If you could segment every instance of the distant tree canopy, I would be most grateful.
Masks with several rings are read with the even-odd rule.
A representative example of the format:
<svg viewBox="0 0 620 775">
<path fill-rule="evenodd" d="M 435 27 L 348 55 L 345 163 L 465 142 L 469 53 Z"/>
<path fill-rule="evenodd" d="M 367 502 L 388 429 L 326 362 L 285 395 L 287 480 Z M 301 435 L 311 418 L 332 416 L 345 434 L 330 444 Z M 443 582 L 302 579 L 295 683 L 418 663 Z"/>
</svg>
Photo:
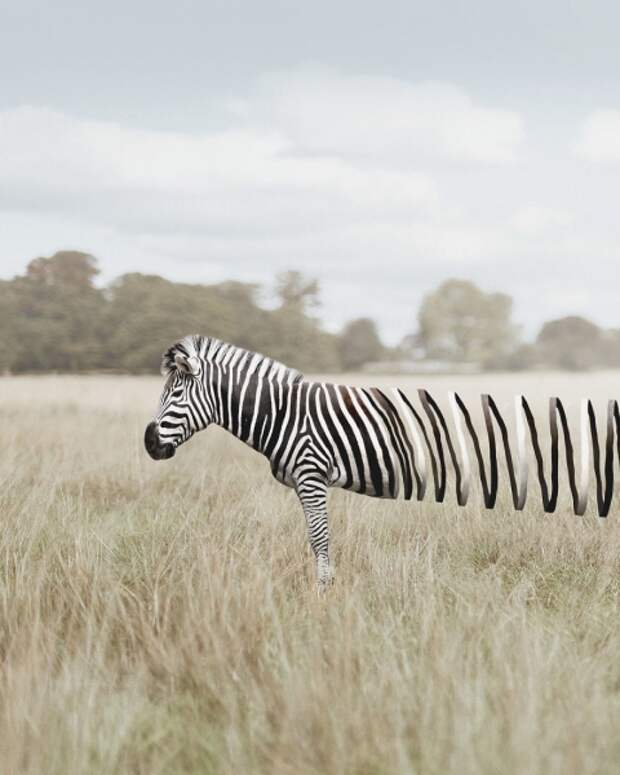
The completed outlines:
<svg viewBox="0 0 620 775">
<path fill-rule="evenodd" d="M 269 310 L 259 303 L 260 287 L 255 284 L 230 281 L 210 285 L 175 283 L 158 276 L 133 273 L 123 275 L 104 288 L 94 284 L 99 272 L 95 257 L 78 251 L 63 251 L 31 261 L 24 274 L 0 283 L 0 372 L 28 372 L 109 370 L 133 373 L 157 371 L 163 349 L 187 333 L 204 333 L 271 356 L 306 373 L 363 369 L 367 363 L 382 360 L 408 361 L 440 360 L 452 364 L 471 364 L 484 368 L 522 369 L 548 367 L 574 370 L 604 367 L 620 367 L 620 330 L 605 330 L 582 317 L 572 316 L 546 322 L 533 343 L 520 342 L 512 318 L 512 299 L 503 293 L 486 293 L 469 281 L 450 278 L 424 298 L 418 313 L 418 330 L 406 336 L 398 350 L 389 350 L 382 343 L 373 320 L 365 317 L 349 321 L 338 335 L 325 331 L 316 313 L 319 306 L 319 282 L 292 270 L 275 277 L 275 303 Z"/>
<path fill-rule="evenodd" d="M 620 353 L 620 340 L 616 332 L 608 332 L 583 317 L 569 316 L 559 319 L 550 321 L 544 324 L 536 340 L 536 347 L 541 361 L 553 367 L 570 370 L 578 370 L 589 369 L 606 365 L 609 366 L 618 365 Z"/>
<path fill-rule="evenodd" d="M 467 280 L 449 279 L 424 297 L 418 316 L 418 331 L 405 337 L 400 346 L 400 352 L 405 358 L 413 360 L 436 359 L 454 363 L 475 363 L 484 368 L 499 368 L 510 370 L 541 368 L 555 368 L 573 370 L 607 367 L 620 367 L 620 330 L 605 330 L 583 317 L 570 316 L 544 323 L 534 342 L 528 343 L 518 340 L 517 329 L 511 321 L 512 299 L 503 293 L 486 293 Z"/>
<path fill-rule="evenodd" d="M 516 341 L 516 329 L 511 321 L 512 299 L 503 293 L 485 293 L 470 281 L 450 279 L 440 285 L 438 289 L 424 297 L 418 316 L 419 329 L 416 340 L 426 357 L 450 361 L 489 365 L 504 358 L 514 348 Z"/>
<path fill-rule="evenodd" d="M 3 367 L 14 371 L 45 370 L 54 369 L 72 371 L 95 368 L 99 365 L 100 322 L 105 304 L 103 294 L 93 286 L 93 279 L 98 273 L 95 259 L 87 254 L 66 251 L 49 258 L 37 258 L 28 265 L 25 275 L 3 284 L 0 288 L 0 321 L 1 339 L 11 344 L 4 346 Z"/>
<path fill-rule="evenodd" d="M 319 287 L 316 280 L 306 278 L 300 272 L 288 271 L 278 275 L 276 279 L 276 288 L 277 308 L 271 313 L 269 333 L 269 354 L 285 363 L 295 365 L 303 371 L 339 371 L 343 368 L 340 362 L 337 342 L 338 337 L 323 330 L 319 321 L 313 313 L 319 305 Z"/>
<path fill-rule="evenodd" d="M 347 323 L 340 336 L 339 347 L 342 364 L 345 370 L 353 371 L 359 369 L 369 362 L 380 360 L 385 353 L 385 349 L 379 337 L 375 322 L 369 318 L 360 318 Z"/>
<path fill-rule="evenodd" d="M 107 369 L 129 372 L 151 372 L 158 369 L 161 353 L 172 342 L 188 333 L 204 333 L 269 355 L 305 371 L 339 371 L 342 367 L 339 336 L 325 332 L 314 313 L 319 301 L 319 283 L 296 272 L 280 274 L 276 281 L 277 308 L 269 310 L 258 305 L 258 285 L 230 281 L 211 285 L 174 283 L 158 276 L 133 273 L 123 275 L 107 287 L 99 288 L 94 284 L 98 271 L 96 260 L 88 254 L 63 250 L 49 258 L 38 258 L 30 262 L 24 275 L 9 281 L 0 281 L 0 372 L 75 371 Z"/>
</svg>

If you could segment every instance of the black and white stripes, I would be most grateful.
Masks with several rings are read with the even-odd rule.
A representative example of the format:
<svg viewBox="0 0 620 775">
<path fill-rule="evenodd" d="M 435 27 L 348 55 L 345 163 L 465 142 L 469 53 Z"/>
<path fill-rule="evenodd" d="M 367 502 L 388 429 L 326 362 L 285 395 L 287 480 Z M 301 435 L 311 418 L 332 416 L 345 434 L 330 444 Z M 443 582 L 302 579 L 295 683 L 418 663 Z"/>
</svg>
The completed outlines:
<svg viewBox="0 0 620 775">
<path fill-rule="evenodd" d="M 324 584 L 330 579 L 326 499 L 327 487 L 334 486 L 377 497 L 424 499 L 431 476 L 436 501 L 444 501 L 448 486 L 448 457 L 455 474 L 455 496 L 460 506 L 468 502 L 472 472 L 470 447 L 474 453 L 486 508 L 495 507 L 499 485 L 498 444 L 502 446 L 514 506 L 518 511 L 525 506 L 528 478 L 528 432 L 535 461 L 544 511 L 552 512 L 557 506 L 559 491 L 559 431 L 562 431 L 568 478 L 575 514 L 585 513 L 592 451 L 599 515 L 608 515 L 613 495 L 615 447 L 620 460 L 620 414 L 617 402 L 609 402 L 603 472 L 596 419 L 592 402 L 582 402 L 579 474 L 565 408 L 557 397 L 550 401 L 551 467 L 549 484 L 546 478 L 543 451 L 533 413 L 524 396 L 516 397 L 516 447 L 511 446 L 509 429 L 492 397 L 482 396 L 482 411 L 488 444 L 488 463 L 484 458 L 481 441 L 468 408 L 456 393 L 449 394 L 451 422 L 427 390 L 418 391 L 419 408 L 398 388 L 389 394 L 377 388 L 363 388 L 308 381 L 298 372 L 264 356 L 212 339 L 196 336 L 184 338 L 165 353 L 161 368 L 167 379 L 156 418 L 147 428 L 145 442 L 150 455 L 157 459 L 171 457 L 178 446 L 212 423 L 218 424 L 267 457 L 277 480 L 296 489 L 306 518 L 310 542 L 316 557 L 319 583 Z"/>
</svg>

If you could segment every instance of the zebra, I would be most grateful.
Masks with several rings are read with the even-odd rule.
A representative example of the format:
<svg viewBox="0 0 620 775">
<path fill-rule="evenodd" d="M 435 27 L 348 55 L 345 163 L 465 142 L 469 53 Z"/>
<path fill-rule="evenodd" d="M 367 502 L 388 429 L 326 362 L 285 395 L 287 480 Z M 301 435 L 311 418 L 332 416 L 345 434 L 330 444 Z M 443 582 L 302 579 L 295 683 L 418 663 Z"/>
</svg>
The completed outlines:
<svg viewBox="0 0 620 775">
<path fill-rule="evenodd" d="M 424 498 L 428 480 L 427 455 L 430 465 L 436 501 L 443 502 L 447 488 L 447 456 L 455 472 L 457 504 L 467 504 L 471 469 L 463 422 L 473 444 L 486 508 L 494 508 L 498 489 L 497 443 L 494 426 L 499 427 L 515 510 L 520 511 L 526 503 L 528 470 L 526 427 L 532 440 L 544 510 L 554 512 L 558 499 L 559 426 L 563 433 L 569 481 L 575 514 L 585 513 L 590 462 L 587 432 L 589 427 L 596 475 L 599 516 L 607 516 L 613 496 L 614 438 L 620 460 L 620 413 L 617 401 L 609 401 L 603 476 L 596 419 L 591 401 L 581 402 L 581 470 L 578 484 L 574 451 L 566 414 L 560 398 L 550 398 L 549 415 L 551 438 L 551 488 L 545 478 L 543 456 L 533 414 L 524 396 L 516 396 L 517 450 L 511 448 L 507 425 L 490 395 L 481 396 L 485 428 L 488 437 L 489 463 L 485 465 L 479 438 L 467 407 L 456 392 L 449 394 L 456 445 L 442 411 L 427 390 L 418 390 L 423 413 L 419 412 L 401 389 L 393 388 L 391 397 L 379 388 L 350 386 L 307 380 L 302 373 L 271 358 L 210 337 L 191 334 L 170 347 L 163 355 L 160 371 L 166 379 L 155 418 L 146 426 L 144 441 L 147 452 L 155 460 L 168 459 L 196 433 L 216 423 L 267 458 L 276 481 L 295 490 L 305 517 L 309 542 L 315 558 L 317 583 L 322 591 L 333 579 L 329 550 L 327 492 L 330 486 L 380 498 Z"/>
<path fill-rule="evenodd" d="M 394 454 L 403 467 L 406 490 L 411 490 L 410 450 L 402 422 L 392 402 L 378 389 L 356 388 L 309 381 L 298 371 L 266 356 L 211 338 L 196 335 L 183 338 L 164 353 L 161 370 L 167 378 L 160 400 L 158 413 L 145 430 L 145 447 L 155 460 L 172 458 L 178 446 L 212 423 L 219 425 L 265 456 L 277 481 L 295 490 L 305 517 L 310 545 L 315 556 L 318 585 L 323 588 L 333 577 L 330 563 L 327 509 L 327 489 L 336 486 L 373 496 L 394 498 L 398 496 L 400 481 Z"/>
</svg>

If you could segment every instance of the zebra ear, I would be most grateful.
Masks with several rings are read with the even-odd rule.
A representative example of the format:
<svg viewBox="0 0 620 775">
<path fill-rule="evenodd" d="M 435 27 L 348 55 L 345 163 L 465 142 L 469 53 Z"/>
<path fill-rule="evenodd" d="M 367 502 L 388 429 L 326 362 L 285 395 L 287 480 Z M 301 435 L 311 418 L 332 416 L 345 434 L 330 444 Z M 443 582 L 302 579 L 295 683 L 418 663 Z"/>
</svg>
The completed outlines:
<svg viewBox="0 0 620 775">
<path fill-rule="evenodd" d="M 183 354 L 184 353 L 177 352 L 174 356 L 174 361 L 176 368 L 183 372 L 196 376 L 199 372 L 199 362 L 197 357 Z"/>
</svg>

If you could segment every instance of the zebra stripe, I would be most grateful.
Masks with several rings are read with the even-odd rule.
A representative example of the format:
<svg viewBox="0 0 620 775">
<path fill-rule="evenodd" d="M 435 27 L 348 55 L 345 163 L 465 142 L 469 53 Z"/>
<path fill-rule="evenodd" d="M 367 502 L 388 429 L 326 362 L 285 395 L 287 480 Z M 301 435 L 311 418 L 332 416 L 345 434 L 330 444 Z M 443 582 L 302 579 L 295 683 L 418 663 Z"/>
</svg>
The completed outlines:
<svg viewBox="0 0 620 775">
<path fill-rule="evenodd" d="M 449 489 L 448 459 L 454 473 L 456 502 L 464 507 L 470 496 L 472 471 L 469 449 L 473 448 L 485 507 L 492 509 L 496 504 L 500 480 L 497 448 L 501 445 L 515 511 L 524 509 L 528 490 L 528 434 L 535 462 L 543 509 L 553 513 L 559 502 L 560 430 L 574 513 L 583 516 L 587 507 L 590 468 L 595 470 L 598 515 L 605 518 L 610 512 L 614 489 L 614 445 L 620 461 L 620 410 L 615 399 L 607 407 L 605 448 L 602 454 L 593 402 L 584 399 L 580 406 L 579 473 L 566 411 L 559 397 L 549 401 L 550 467 L 548 480 L 536 420 L 524 396 L 515 397 L 516 450 L 511 447 L 509 428 L 491 395 L 481 395 L 481 406 L 488 451 L 486 463 L 480 435 L 466 405 L 456 391 L 448 395 L 452 428 L 435 399 L 425 390 L 418 390 L 419 411 L 401 389 L 393 389 L 390 396 L 378 388 L 355 387 L 308 381 L 299 372 L 269 358 L 214 339 L 194 336 L 181 340 L 164 354 L 161 371 L 167 377 L 156 418 L 147 428 L 144 441 L 150 454 L 157 459 L 171 457 L 178 446 L 212 423 L 220 425 L 266 457 L 277 480 L 295 488 L 305 514 L 310 542 L 316 557 L 319 582 L 324 583 L 330 578 L 326 497 L 328 487 L 335 486 L 376 497 L 391 498 L 398 497 L 424 499 L 431 473 L 436 502 L 443 502 Z"/>
</svg>

